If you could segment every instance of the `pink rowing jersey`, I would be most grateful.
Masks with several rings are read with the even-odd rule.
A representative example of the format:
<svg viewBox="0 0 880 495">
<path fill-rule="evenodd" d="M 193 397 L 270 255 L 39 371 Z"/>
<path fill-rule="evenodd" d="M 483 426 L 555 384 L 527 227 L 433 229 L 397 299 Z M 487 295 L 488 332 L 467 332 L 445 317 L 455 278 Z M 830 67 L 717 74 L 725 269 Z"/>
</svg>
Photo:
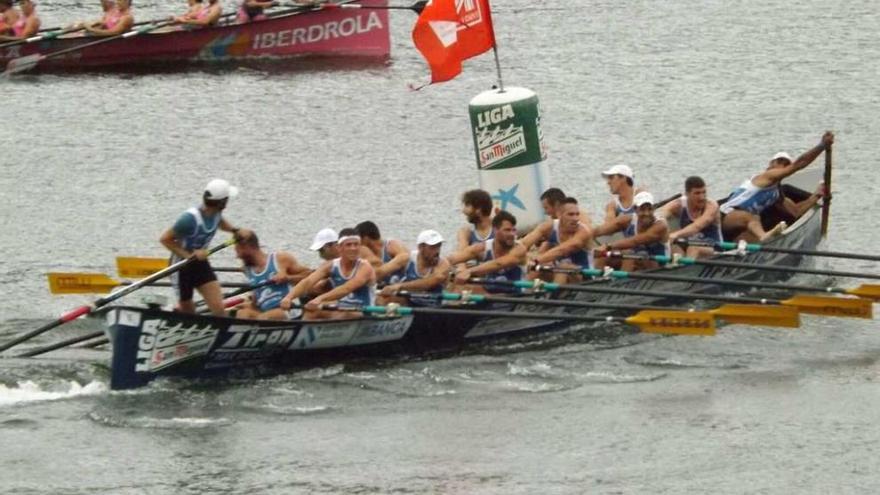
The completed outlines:
<svg viewBox="0 0 880 495">
<path fill-rule="evenodd" d="M 208 18 L 211 11 L 211 7 L 210 5 L 208 6 L 203 6 L 196 16 L 195 15 L 196 20 L 200 20 L 198 21 L 204 20 Z"/>
<path fill-rule="evenodd" d="M 105 14 L 104 21 L 105 29 L 109 30 L 113 30 L 119 23 L 123 16 L 123 14 L 118 9 L 113 9 Z"/>
<path fill-rule="evenodd" d="M 20 37 L 24 36 L 25 31 L 26 27 L 27 21 L 29 17 L 20 16 L 18 20 L 11 26 L 13 32 L 13 36 Z"/>
</svg>

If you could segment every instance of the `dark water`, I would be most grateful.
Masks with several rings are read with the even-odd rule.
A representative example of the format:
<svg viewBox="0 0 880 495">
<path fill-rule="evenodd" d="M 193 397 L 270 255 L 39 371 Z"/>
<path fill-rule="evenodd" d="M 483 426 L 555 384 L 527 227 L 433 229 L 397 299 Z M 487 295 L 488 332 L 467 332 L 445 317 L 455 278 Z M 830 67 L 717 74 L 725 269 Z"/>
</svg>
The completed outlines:
<svg viewBox="0 0 880 495">
<path fill-rule="evenodd" d="M 106 353 L 73 349 L 30 360 L 0 359 L 0 493 L 739 493 L 873 493 L 877 489 L 878 325 L 870 321 L 806 317 L 797 331 L 729 325 L 713 338 L 628 336 L 593 342 L 587 332 L 526 342 L 498 343 L 450 358 L 315 369 L 281 377 L 219 384 L 166 381 L 132 393 L 108 393 Z M 112 272 L 115 255 L 163 255 L 156 238 L 214 176 L 226 178 L 243 189 L 227 213 L 236 223 L 253 227 L 271 247 L 289 249 L 309 265 L 317 261 L 306 248 L 317 229 L 374 219 L 386 235 L 411 241 L 419 230 L 431 227 L 450 237 L 461 222 L 457 195 L 477 183 L 466 110 L 467 100 L 495 82 L 491 55 L 467 62 L 462 76 L 448 84 L 411 93 L 406 86 L 427 76 L 409 40 L 412 14 L 393 15 L 393 56 L 387 64 L 309 63 L 296 70 L 226 69 L 145 75 L 23 76 L 3 83 L 0 227 L 0 339 L 33 328 L 90 299 L 50 296 L 42 273 L 56 269 Z M 842 250 L 872 249 L 880 239 L 870 225 L 879 198 L 876 177 L 878 14 L 872 2 L 754 2 L 525 2 L 495 2 L 495 19 L 505 81 L 534 89 L 542 100 L 552 179 L 595 212 L 608 196 L 598 171 L 617 161 L 633 165 L 639 182 L 663 197 L 677 191 L 684 176 L 699 172 L 718 197 L 760 168 L 775 151 L 801 152 L 814 144 L 825 128 L 837 131 L 831 246 Z M 45 25 L 89 16 L 91 4 L 41 4 Z M 99 328 L 99 322 L 84 320 L 47 334 L 40 343 Z M 819 265 L 877 274 L 876 264 L 836 261 Z M 166 2 L 138 5 L 144 17 L 180 9 Z M 220 264 L 233 264 L 232 253 L 224 252 Z"/>
</svg>

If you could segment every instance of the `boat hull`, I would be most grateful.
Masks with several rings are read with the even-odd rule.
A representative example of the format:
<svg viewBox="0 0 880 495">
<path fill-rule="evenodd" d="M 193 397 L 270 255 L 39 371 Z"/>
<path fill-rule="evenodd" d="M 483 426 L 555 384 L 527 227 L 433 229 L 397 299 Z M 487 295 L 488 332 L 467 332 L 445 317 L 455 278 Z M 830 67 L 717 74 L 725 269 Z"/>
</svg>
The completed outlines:
<svg viewBox="0 0 880 495">
<path fill-rule="evenodd" d="M 99 44 L 40 61 L 38 68 L 42 71 L 62 71 L 107 68 L 132 68 L 191 63 L 209 64 L 310 56 L 335 56 L 377 58 L 387 58 L 390 53 L 389 11 L 380 9 L 349 9 L 337 8 L 325 10 L 303 10 L 248 23 L 223 25 L 208 28 L 149 33 Z M 92 42 L 99 38 L 77 36 L 47 40 L 30 44 L 0 48 L 0 62 L 4 65 L 14 58 L 40 53 L 47 54 Z M 386 0 L 367 0 L 360 5 L 381 6 L 387 4 Z"/>
</svg>

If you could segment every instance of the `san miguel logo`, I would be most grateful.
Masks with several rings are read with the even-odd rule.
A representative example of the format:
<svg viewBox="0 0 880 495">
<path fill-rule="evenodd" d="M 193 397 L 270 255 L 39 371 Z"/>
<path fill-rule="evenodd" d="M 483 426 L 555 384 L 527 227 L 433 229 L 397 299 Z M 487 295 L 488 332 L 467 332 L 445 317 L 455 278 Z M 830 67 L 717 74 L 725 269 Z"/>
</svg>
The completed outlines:
<svg viewBox="0 0 880 495">
<path fill-rule="evenodd" d="M 512 105 L 508 104 L 484 111 L 477 115 L 477 126 L 475 132 L 479 157 L 479 164 L 482 169 L 489 168 L 498 163 L 521 154 L 527 151 L 526 141 L 522 126 L 517 126 L 512 122 L 507 126 L 502 125 L 507 121 L 515 118 L 515 114 Z"/>
</svg>

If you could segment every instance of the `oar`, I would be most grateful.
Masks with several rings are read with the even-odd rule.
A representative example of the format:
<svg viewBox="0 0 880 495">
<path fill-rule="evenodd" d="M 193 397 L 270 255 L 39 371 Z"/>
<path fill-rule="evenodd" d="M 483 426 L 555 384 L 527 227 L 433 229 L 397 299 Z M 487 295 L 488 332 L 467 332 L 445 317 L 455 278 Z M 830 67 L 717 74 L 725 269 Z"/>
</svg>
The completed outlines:
<svg viewBox="0 0 880 495">
<path fill-rule="evenodd" d="M 423 297 L 438 297 L 445 300 L 481 303 L 481 302 L 518 304 L 578 308 L 590 308 L 635 311 L 653 310 L 668 311 L 668 307 L 621 303 L 572 301 L 555 299 L 538 299 L 526 297 L 512 297 L 493 295 L 452 293 L 444 292 L 439 295 L 427 293 L 410 293 L 406 291 L 400 291 L 396 294 L 406 297 L 414 296 Z M 798 328 L 800 324 L 799 312 L 796 307 L 784 306 L 771 306 L 728 304 L 706 311 L 714 316 L 730 323 L 791 328 Z"/>
<path fill-rule="evenodd" d="M 34 54 L 13 59 L 8 63 L 5 71 L 2 76 L 7 77 L 12 74 L 26 71 L 32 69 L 41 62 L 50 58 L 54 58 L 90 47 L 114 41 L 120 39 L 132 37 L 149 32 L 174 23 L 174 21 L 166 21 L 155 24 L 149 25 L 117 35 L 106 37 L 90 42 L 46 54 Z"/>
<path fill-rule="evenodd" d="M 624 254 L 617 252 L 609 252 L 606 257 L 619 257 L 633 259 L 646 259 L 653 260 L 662 265 L 667 265 L 674 262 L 680 265 L 695 265 L 759 270 L 783 272 L 788 273 L 821 275 L 825 276 L 870 279 L 880 280 L 880 274 L 817 269 L 801 267 L 795 267 L 767 264 L 748 263 L 706 259 L 698 259 L 690 257 L 675 257 L 663 255 L 647 256 Z"/>
<path fill-rule="evenodd" d="M 880 261 L 880 255 L 873 255 L 861 253 L 833 251 L 813 250 L 790 248 L 776 247 L 753 243 L 740 242 L 740 243 L 725 241 L 717 243 L 705 243 L 689 241 L 685 239 L 680 239 L 675 242 L 683 247 L 690 246 L 712 247 L 719 251 L 740 250 L 748 253 L 763 252 L 789 254 L 822 257 L 839 258 L 872 261 Z"/>
<path fill-rule="evenodd" d="M 98 299 L 91 305 L 84 305 L 64 314 L 58 319 L 0 345 L 0 353 L 16 345 L 70 321 L 74 320 L 137 290 L 147 285 L 170 275 L 178 271 L 196 259 L 191 257 L 174 264 L 165 269 L 111 294 Z M 235 243 L 236 239 L 232 238 L 208 251 L 209 256 Z"/>
<path fill-rule="evenodd" d="M 38 348 L 33 349 L 17 355 L 14 357 L 31 357 L 39 355 L 58 349 L 96 338 L 104 335 L 104 331 L 98 331 L 81 336 L 73 337 Z M 109 342 L 109 340 L 105 340 L 103 343 Z"/>
<path fill-rule="evenodd" d="M 873 319 L 873 306 L 870 300 L 858 298 L 847 298 L 801 295 L 796 295 L 785 300 L 737 296 L 730 296 L 684 292 L 645 290 L 609 287 L 598 284 L 561 284 L 539 281 L 507 281 L 471 279 L 472 283 L 509 286 L 521 288 L 551 291 L 568 290 L 570 291 L 645 296 L 665 299 L 674 298 L 714 301 L 737 304 L 774 305 L 783 305 L 795 307 L 801 312 L 806 314 Z"/>
<path fill-rule="evenodd" d="M 420 15 L 428 2 L 428 0 L 421 0 L 407 6 L 398 5 L 374 6 L 350 3 L 344 4 L 335 4 L 333 3 L 319 4 L 322 8 L 327 10 L 336 8 L 351 9 L 370 9 L 393 10 L 410 10 Z"/>
<path fill-rule="evenodd" d="M 106 274 L 100 273 L 58 272 L 51 272 L 47 274 L 51 293 L 56 295 L 65 294 L 78 294 L 109 293 L 117 287 L 130 285 L 134 282 L 114 280 Z M 221 286 L 232 288 L 238 287 L 250 290 L 251 286 L 246 283 L 237 283 L 223 282 Z M 174 284 L 166 282 L 154 282 L 146 285 L 153 287 L 169 287 Z"/>
<path fill-rule="evenodd" d="M 825 149 L 824 178 L 824 192 L 821 216 L 821 230 L 820 230 L 822 237 L 826 237 L 829 224 L 830 215 L 831 197 L 830 193 L 831 189 L 832 175 L 832 145 L 828 144 Z"/>
<path fill-rule="evenodd" d="M 631 272 L 616 270 L 585 269 L 581 270 L 565 269 L 543 266 L 538 266 L 536 270 L 543 271 L 573 273 L 577 272 L 588 277 L 606 277 L 618 279 L 624 279 L 629 278 L 634 279 L 655 280 L 716 285 L 735 287 L 769 289 L 790 292 L 815 292 L 856 296 L 880 301 L 880 285 L 874 284 L 864 284 L 854 288 L 844 288 L 831 286 L 827 287 L 817 287 L 802 285 L 728 279 L 712 279 L 692 276 L 670 275 L 659 273 Z"/>
<path fill-rule="evenodd" d="M 120 277 L 142 277 L 150 275 L 166 268 L 169 264 L 169 258 L 149 257 L 117 257 L 116 262 L 117 272 Z M 227 272 L 242 273 L 242 269 L 234 267 L 211 267 L 214 272 Z"/>
<path fill-rule="evenodd" d="M 715 319 L 710 313 L 702 311 L 689 311 L 647 310 L 628 317 L 606 316 L 605 317 L 585 315 L 495 311 L 487 310 L 453 309 L 408 307 L 390 304 L 386 306 L 366 306 L 359 309 L 366 314 L 380 314 L 388 316 L 401 316 L 415 314 L 458 316 L 471 316 L 522 319 L 535 319 L 558 320 L 581 322 L 599 322 L 627 324 L 636 327 L 642 332 L 653 333 L 699 335 L 715 335 Z"/>
<path fill-rule="evenodd" d="M 55 28 L 46 32 L 32 36 L 27 38 L 0 43 L 0 49 L 40 41 L 53 39 L 61 35 L 80 31 L 84 29 L 83 27 L 71 27 L 69 28 Z"/>
</svg>

